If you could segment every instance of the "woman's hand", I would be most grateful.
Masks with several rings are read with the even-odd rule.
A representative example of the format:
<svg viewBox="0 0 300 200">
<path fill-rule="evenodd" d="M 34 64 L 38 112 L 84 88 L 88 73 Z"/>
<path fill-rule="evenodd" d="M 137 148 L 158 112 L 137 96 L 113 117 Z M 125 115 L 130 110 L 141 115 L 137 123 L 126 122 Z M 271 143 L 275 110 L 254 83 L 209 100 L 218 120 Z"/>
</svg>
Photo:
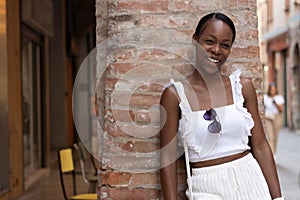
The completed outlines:
<svg viewBox="0 0 300 200">
<path fill-rule="evenodd" d="M 276 104 L 278 103 L 274 100 L 276 99 L 273 99 L 273 103 L 277 108 L 280 114 L 283 110 L 283 105 Z"/>
</svg>

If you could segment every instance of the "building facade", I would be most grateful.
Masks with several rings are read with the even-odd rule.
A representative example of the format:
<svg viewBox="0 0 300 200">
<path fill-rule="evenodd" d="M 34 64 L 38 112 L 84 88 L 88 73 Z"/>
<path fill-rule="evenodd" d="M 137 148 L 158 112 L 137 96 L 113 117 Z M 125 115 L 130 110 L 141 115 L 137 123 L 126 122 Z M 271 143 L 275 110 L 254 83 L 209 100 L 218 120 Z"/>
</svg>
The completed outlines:
<svg viewBox="0 0 300 200">
<path fill-rule="evenodd" d="M 72 97 L 72 87 L 79 73 L 94 75 L 90 80 L 80 80 L 76 91 L 84 91 L 77 96 L 78 106 L 83 102 L 90 105 L 79 112 L 79 124 L 84 124 L 83 130 L 93 131 L 91 116 L 90 102 L 94 98 L 92 90 L 95 89 L 97 106 L 96 111 L 98 117 L 96 141 L 100 146 L 96 155 L 101 163 L 99 171 L 100 180 L 99 189 L 100 199 L 123 199 L 124 197 L 134 199 L 157 199 L 161 197 L 159 174 L 159 141 L 158 137 L 160 120 L 158 105 L 163 86 L 173 77 L 178 78 L 189 73 L 192 55 L 188 48 L 193 32 L 200 17 L 209 12 L 223 12 L 232 18 L 237 28 L 237 37 L 229 59 L 223 71 L 226 75 L 241 68 L 244 76 L 252 79 L 257 90 L 261 109 L 262 94 L 261 90 L 262 80 L 259 53 L 256 8 L 256 1 L 216 0 L 208 2 L 204 0 L 154 0 L 150 1 L 128 0 L 1 0 L 1 37 L 2 45 L 0 55 L 5 61 L 0 67 L 1 73 L 1 127 L 1 142 L 5 141 L 1 147 L 1 172 L 0 200 L 15 199 L 44 173 L 50 168 L 52 160 L 51 152 L 63 147 L 70 146 L 74 143 L 77 127 L 73 122 Z M 96 44 L 97 65 L 95 70 L 79 72 L 79 67 Z M 184 200 L 185 180 L 185 168 L 183 160 L 178 159 L 180 198 Z M 97 81 L 96 88 L 88 88 Z M 96 30 L 94 19 L 97 22 Z M 87 137 L 89 143 L 91 138 Z"/>
<path fill-rule="evenodd" d="M 300 2 L 296 0 L 287 0 L 283 1 L 279 0 L 257 0 L 257 6 L 259 21 L 260 54 L 263 70 L 264 68 L 264 91 L 266 92 L 268 84 L 271 82 L 277 83 L 279 91 L 284 97 L 286 102 L 284 112 L 284 124 L 291 129 L 300 129 L 300 108 L 299 103 L 300 105 L 299 70 L 299 42 L 300 34 L 299 36 L 300 20 Z"/>
<path fill-rule="evenodd" d="M 48 175 L 52 164 L 56 164 L 56 149 L 72 146 L 77 136 L 73 120 L 72 105 L 72 96 L 73 84 L 80 64 L 96 44 L 95 23 L 95 0 L 0 0 L 0 57 L 2 63 L 0 67 L 1 76 L 0 81 L 1 92 L 0 99 L 0 163 L 0 200 L 15 199 L 19 196 L 33 184 L 43 180 L 42 178 Z"/>
</svg>

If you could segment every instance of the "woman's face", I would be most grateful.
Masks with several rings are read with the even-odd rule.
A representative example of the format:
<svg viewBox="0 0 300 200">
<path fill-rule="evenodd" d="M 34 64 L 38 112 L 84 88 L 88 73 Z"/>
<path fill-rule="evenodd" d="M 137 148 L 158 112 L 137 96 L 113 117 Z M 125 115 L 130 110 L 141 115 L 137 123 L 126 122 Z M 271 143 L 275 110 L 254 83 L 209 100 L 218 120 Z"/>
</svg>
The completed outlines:
<svg viewBox="0 0 300 200">
<path fill-rule="evenodd" d="M 219 70 L 222 65 L 224 64 L 230 53 L 232 45 L 232 42 L 233 34 L 229 26 L 224 22 L 220 20 L 216 19 L 212 19 L 205 24 L 203 29 L 197 41 L 201 46 L 207 53 L 206 58 L 206 62 L 209 62 L 209 67 L 216 66 L 218 70 Z"/>
<path fill-rule="evenodd" d="M 277 91 L 277 88 L 273 85 L 271 86 L 270 87 L 270 95 L 272 96 L 276 95 Z"/>
</svg>

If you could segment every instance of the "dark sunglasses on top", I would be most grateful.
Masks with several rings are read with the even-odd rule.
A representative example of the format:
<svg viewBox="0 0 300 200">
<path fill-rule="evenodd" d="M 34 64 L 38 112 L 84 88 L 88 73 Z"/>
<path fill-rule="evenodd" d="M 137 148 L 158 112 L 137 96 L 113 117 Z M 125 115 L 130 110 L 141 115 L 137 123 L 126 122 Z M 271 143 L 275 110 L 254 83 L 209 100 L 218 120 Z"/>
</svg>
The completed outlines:
<svg viewBox="0 0 300 200">
<path fill-rule="evenodd" d="M 217 114 L 215 110 L 211 108 L 212 109 L 206 110 L 206 111 L 203 116 L 204 119 L 207 120 L 213 120 L 213 122 L 208 125 L 208 128 L 207 128 L 210 133 L 220 133 L 222 128 L 221 129 L 221 124 L 217 117 Z"/>
</svg>

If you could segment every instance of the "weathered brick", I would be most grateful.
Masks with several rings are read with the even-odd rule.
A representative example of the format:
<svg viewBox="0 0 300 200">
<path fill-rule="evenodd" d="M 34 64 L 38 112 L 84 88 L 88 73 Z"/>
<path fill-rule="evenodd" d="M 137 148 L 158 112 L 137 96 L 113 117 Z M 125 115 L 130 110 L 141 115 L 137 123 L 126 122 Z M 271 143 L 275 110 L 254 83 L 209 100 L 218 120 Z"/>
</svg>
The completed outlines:
<svg viewBox="0 0 300 200">
<path fill-rule="evenodd" d="M 106 120 L 103 127 L 103 131 L 107 132 L 110 136 L 115 137 L 122 137 L 129 136 L 119 128 L 116 123 L 112 122 L 110 122 L 107 120 Z"/>
<path fill-rule="evenodd" d="M 238 11 L 232 12 L 230 16 L 237 27 L 239 27 L 243 30 L 246 30 L 253 29 L 257 28 L 257 19 L 255 6 L 246 6 L 244 7 L 240 7 Z M 243 41 L 241 40 L 240 40 L 241 42 Z M 237 30 L 239 30 L 238 28 Z"/>
<path fill-rule="evenodd" d="M 105 90 L 108 91 L 113 91 L 116 83 L 117 83 L 119 79 L 115 78 L 107 78 L 105 84 L 104 82 L 105 86 Z"/>
<path fill-rule="evenodd" d="M 132 47 L 131 48 L 127 48 L 119 49 L 118 50 L 114 52 L 113 56 L 116 63 L 113 64 L 131 64 L 129 63 L 123 63 L 125 62 L 131 60 L 135 60 L 136 58 L 136 48 Z M 122 62 L 122 63 L 118 63 L 118 62 Z"/>
<path fill-rule="evenodd" d="M 212 1 L 209 3 L 205 0 L 199 0 L 197 1 L 190 1 L 190 11 L 194 11 L 199 12 L 199 11 L 206 12 L 206 13 L 210 11 L 212 12 L 216 10 L 218 10 L 223 7 L 226 7 L 221 5 L 229 1 L 216 0 Z"/>
<path fill-rule="evenodd" d="M 256 2 L 255 0 L 230 0 L 229 2 L 230 8 L 232 8 L 240 6 L 251 6 L 252 4 L 253 8 Z"/>
<path fill-rule="evenodd" d="M 146 186 L 153 187 L 157 184 L 159 184 L 159 174 L 155 173 L 137 173 L 132 175 L 131 186 L 135 187 L 135 186 L 139 187 L 143 186 L 144 187 Z"/>
<path fill-rule="evenodd" d="M 110 69 L 111 71 L 115 77 L 120 78 L 126 74 L 128 72 L 132 70 L 136 67 L 136 64 L 134 63 L 114 63 L 110 65 Z"/>
<path fill-rule="evenodd" d="M 117 200 L 142 200 L 140 199 L 147 200 L 158 200 L 159 198 L 159 190 L 157 189 L 137 188 L 133 189 L 134 188 L 113 188 L 105 187 L 101 189 L 102 196 L 100 198 L 104 200 L 112 200 L 110 199 Z"/>
<path fill-rule="evenodd" d="M 257 44 L 258 40 L 257 42 L 258 34 L 258 30 L 256 29 L 252 30 L 247 30 L 239 32 L 237 32 L 237 36 L 241 41 L 242 39 L 242 44 L 246 44 L 253 45 Z"/>
<path fill-rule="evenodd" d="M 185 29 L 189 28 L 189 19 L 187 15 L 181 15 L 175 14 L 177 15 L 171 15 L 167 17 L 161 17 L 161 15 L 157 15 L 157 14 L 155 15 L 147 15 L 141 16 L 141 22 L 140 27 L 146 27 L 171 28 L 176 29 L 180 27 L 181 28 L 185 28 Z"/>
<path fill-rule="evenodd" d="M 119 110 L 113 109 L 115 110 L 108 110 L 112 113 L 112 117 L 114 121 L 130 122 L 134 122 L 135 121 L 135 117 L 133 111 L 129 109 L 127 110 Z"/>
<path fill-rule="evenodd" d="M 143 48 L 145 49 L 140 49 L 138 52 L 138 59 L 141 60 L 162 60 L 177 59 L 181 57 L 177 54 L 177 55 L 171 52 L 170 52 L 169 48 L 168 50 L 157 48 Z"/>
<path fill-rule="evenodd" d="M 155 79 L 155 82 L 142 82 L 142 84 L 140 86 L 137 90 L 138 93 L 149 92 L 157 93 L 161 93 L 164 86 L 165 86 L 166 82 L 166 80 L 164 79 Z"/>
<path fill-rule="evenodd" d="M 149 0 L 145 1 L 131 0 L 124 0 L 118 2 L 118 11 L 121 13 L 125 12 L 126 13 L 137 13 L 135 12 L 144 13 L 166 13 L 168 10 L 169 0 Z"/>
<path fill-rule="evenodd" d="M 152 15 L 145 15 L 141 16 L 141 22 L 140 27 L 151 27 L 162 28 L 160 27 L 170 28 L 170 20 L 166 17 L 161 17 L 161 15 L 157 15 L 156 14 Z"/>
<path fill-rule="evenodd" d="M 107 119 L 106 118 L 103 129 L 105 131 L 111 136 L 115 138 L 118 137 L 132 137 L 141 138 L 158 137 L 159 130 L 160 128 L 158 123 L 156 126 L 151 125 L 153 124 L 146 126 L 141 126 L 137 124 L 131 123 L 111 122 Z"/>
<path fill-rule="evenodd" d="M 143 94 L 138 94 L 134 93 L 132 94 L 126 91 L 118 91 L 114 90 L 111 96 L 111 99 L 109 99 L 107 106 L 112 109 L 117 109 L 121 108 L 129 110 L 138 107 L 144 108 L 148 108 L 159 103 L 160 99 L 160 94 L 151 94 L 147 93 Z"/>
<path fill-rule="evenodd" d="M 104 171 L 102 172 L 101 173 L 101 180 L 102 184 L 106 185 L 115 186 L 127 186 L 128 188 L 130 181 L 131 177 L 131 173 L 119 172 L 115 172 L 107 171 L 109 172 Z"/>
<path fill-rule="evenodd" d="M 159 104 L 160 99 L 160 95 L 154 94 L 135 94 L 131 96 L 130 101 L 130 105 L 135 106 L 146 107 L 150 107 L 156 104 Z"/>
<path fill-rule="evenodd" d="M 116 143 L 116 145 L 123 149 L 123 150 L 127 152 L 142 153 L 149 153 L 154 152 L 158 150 L 159 150 L 159 148 L 158 141 L 156 140 L 145 139 L 144 141 L 139 140 L 127 140 L 121 141 Z"/>
<path fill-rule="evenodd" d="M 256 46 L 249 46 L 247 47 L 243 47 L 245 48 L 239 47 L 237 47 L 233 50 L 232 51 L 230 55 L 231 58 L 248 58 L 252 59 L 254 58 L 258 58 L 259 56 L 258 51 L 259 53 L 259 48 Z"/>
<path fill-rule="evenodd" d="M 160 119 L 160 113 L 158 108 L 154 109 L 156 110 L 152 109 L 152 110 L 141 109 L 134 111 L 135 121 L 138 123 L 144 124 L 148 124 L 152 122 L 153 123 L 159 123 Z"/>
<path fill-rule="evenodd" d="M 244 69 L 243 72 L 243 77 L 250 78 L 262 78 L 261 71 L 256 67 L 260 66 L 260 62 L 257 58 L 257 60 L 252 59 L 254 60 L 249 59 L 245 59 L 242 61 L 237 61 L 232 64 L 232 69 L 235 69 L 232 71 L 234 71 L 241 68 L 242 65 Z"/>
<path fill-rule="evenodd" d="M 122 171 L 134 173 L 145 172 L 156 171 L 160 169 L 159 155 L 158 154 L 150 153 L 137 153 L 127 152 L 123 150 L 122 152 L 116 153 L 106 153 L 103 157 L 105 162 L 103 163 L 104 167 L 113 169 L 117 171 Z M 114 150 L 115 152 L 116 148 L 117 147 L 113 146 L 109 149 L 110 151 Z M 118 151 L 121 149 L 117 149 Z"/>
<path fill-rule="evenodd" d="M 188 0 L 175 0 L 170 2 L 172 2 L 172 3 L 170 7 L 170 10 L 173 12 L 187 12 L 190 8 L 189 4 L 190 4 Z"/>
<path fill-rule="evenodd" d="M 183 44 L 187 46 L 189 45 L 189 48 L 193 49 L 195 47 L 192 44 L 192 39 L 193 31 L 189 30 L 179 29 L 177 29 L 171 32 L 171 41 L 173 45 L 175 44 L 179 44 L 176 46 L 181 46 L 181 48 Z"/>
<path fill-rule="evenodd" d="M 140 125 L 139 124 L 131 123 L 126 123 L 116 122 L 119 129 L 124 133 L 130 136 L 138 138 L 144 138 L 157 137 L 158 132 L 159 134 L 159 128 L 160 130 L 159 124 Z"/>
<path fill-rule="evenodd" d="M 117 49 L 122 48 L 126 48 L 129 46 L 135 46 L 142 45 L 145 47 L 155 47 L 159 45 L 163 46 L 169 44 L 169 39 L 170 35 L 168 34 L 171 32 L 163 28 L 139 28 L 141 29 L 136 29 L 128 30 L 127 32 L 123 32 L 116 34 L 111 42 L 115 47 Z"/>
<path fill-rule="evenodd" d="M 158 137 L 159 130 L 160 128 L 158 123 L 157 122 L 155 126 L 151 124 L 151 125 L 144 126 L 146 125 L 141 126 L 138 124 L 131 123 L 111 122 L 106 119 L 106 120 L 103 127 L 103 131 L 108 133 L 111 136 L 115 138 L 120 137 L 132 137 L 141 138 Z"/>
</svg>

